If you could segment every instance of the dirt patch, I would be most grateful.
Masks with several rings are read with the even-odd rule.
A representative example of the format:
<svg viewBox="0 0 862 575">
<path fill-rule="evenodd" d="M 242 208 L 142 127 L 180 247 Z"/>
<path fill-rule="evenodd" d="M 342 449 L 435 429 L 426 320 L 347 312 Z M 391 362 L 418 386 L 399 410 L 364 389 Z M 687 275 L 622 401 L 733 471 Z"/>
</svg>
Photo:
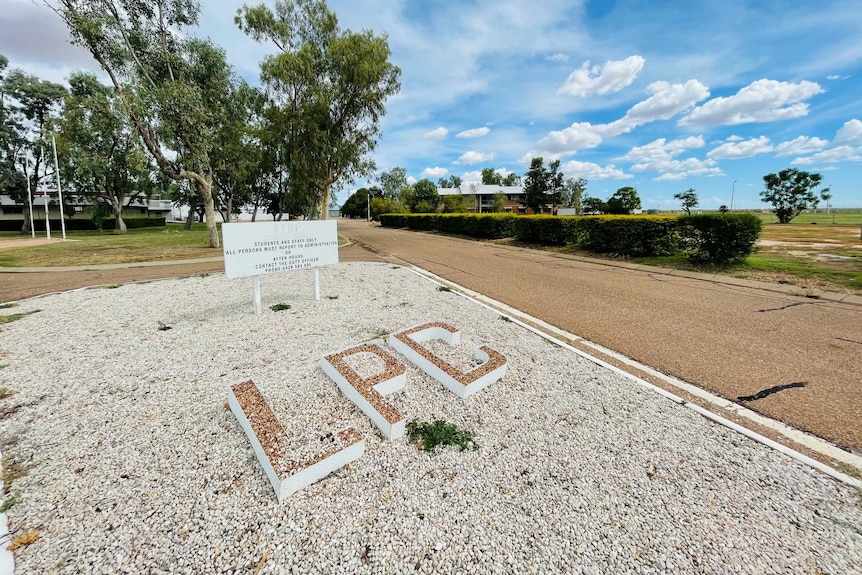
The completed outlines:
<svg viewBox="0 0 862 575">
<path fill-rule="evenodd" d="M 61 243 L 67 241 L 79 241 L 77 240 L 65 240 L 61 238 L 31 238 L 24 238 L 6 239 L 0 240 L 0 250 L 5 249 L 9 249 L 27 247 L 37 246 L 54 243 Z"/>
</svg>

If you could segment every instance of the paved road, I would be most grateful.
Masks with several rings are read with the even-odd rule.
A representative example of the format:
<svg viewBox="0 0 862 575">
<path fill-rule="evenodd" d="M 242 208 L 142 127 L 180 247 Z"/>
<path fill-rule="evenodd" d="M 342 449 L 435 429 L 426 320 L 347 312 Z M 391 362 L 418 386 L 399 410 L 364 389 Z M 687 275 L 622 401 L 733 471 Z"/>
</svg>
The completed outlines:
<svg viewBox="0 0 862 575">
<path fill-rule="evenodd" d="M 744 405 L 857 452 L 862 452 L 862 306 L 792 296 L 764 290 L 608 266 L 550 253 L 409 231 L 372 227 L 360 220 L 339 220 L 339 232 L 388 260 L 408 262 L 544 320 L 552 324 L 732 400 L 778 386 L 804 382 L 804 387 L 790 387 Z"/>
</svg>

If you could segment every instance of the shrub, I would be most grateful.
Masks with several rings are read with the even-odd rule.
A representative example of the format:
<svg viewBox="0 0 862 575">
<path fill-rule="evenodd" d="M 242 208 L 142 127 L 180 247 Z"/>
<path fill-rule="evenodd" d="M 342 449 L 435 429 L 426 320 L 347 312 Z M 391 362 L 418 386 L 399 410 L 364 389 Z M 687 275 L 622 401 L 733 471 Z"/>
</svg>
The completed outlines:
<svg viewBox="0 0 862 575">
<path fill-rule="evenodd" d="M 755 243 L 762 229 L 762 222 L 756 215 L 747 213 L 728 213 L 724 214 L 705 214 L 679 217 L 679 221 L 684 238 L 689 251 L 689 258 L 694 261 L 722 265 L 743 260 L 753 252 Z"/>
<path fill-rule="evenodd" d="M 517 216 L 503 213 L 478 214 L 450 213 L 452 214 L 381 214 L 381 225 L 388 227 L 406 227 L 411 229 L 429 231 L 440 231 L 446 233 L 463 235 L 480 238 L 498 239 L 512 236 L 512 226 Z"/>
<path fill-rule="evenodd" d="M 128 229 L 148 227 L 165 227 L 165 217 L 129 217 L 123 219 Z M 90 219 L 79 218 L 65 219 L 65 227 L 66 231 L 98 230 L 97 224 Z M 0 220 L 0 231 L 20 231 L 24 220 Z M 101 220 L 103 230 L 109 232 L 115 229 L 115 220 L 112 216 Z M 60 233 L 62 229 L 60 219 L 50 219 L 52 233 Z M 35 231 L 44 232 L 46 228 L 44 219 L 35 219 L 34 223 Z"/>
<path fill-rule="evenodd" d="M 575 230 L 577 226 L 577 220 L 582 218 L 542 215 L 519 216 L 513 225 L 513 236 L 520 241 L 545 245 L 564 245 L 568 243 L 577 243 L 571 240 L 575 235 Z"/>
<path fill-rule="evenodd" d="M 677 217 L 648 216 L 591 216 L 580 218 L 577 235 L 572 242 L 585 249 L 600 253 L 612 253 L 625 256 L 637 257 L 671 255 L 679 252 L 684 247 L 678 229 L 679 225 Z"/>
</svg>

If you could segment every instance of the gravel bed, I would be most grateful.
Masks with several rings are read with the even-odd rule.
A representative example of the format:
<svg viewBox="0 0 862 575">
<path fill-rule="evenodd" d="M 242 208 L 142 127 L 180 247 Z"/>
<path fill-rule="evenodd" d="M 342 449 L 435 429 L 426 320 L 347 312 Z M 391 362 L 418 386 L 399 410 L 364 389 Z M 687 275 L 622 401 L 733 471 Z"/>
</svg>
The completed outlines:
<svg viewBox="0 0 862 575">
<path fill-rule="evenodd" d="M 263 314 L 253 316 L 251 282 L 214 275 L 73 292 L 28 300 L 2 314 L 41 310 L 2 327 L 0 383 L 17 393 L 0 401 L 3 454 L 31 469 L 11 485 L 19 500 L 8 512 L 13 533 L 38 529 L 39 540 L 15 552 L 18 573 L 245 573 L 438 573 L 816 573 L 844 575 L 862 572 L 862 494 L 595 365 L 453 293 L 444 292 L 405 269 L 378 263 L 346 263 L 321 269 L 321 302 L 311 299 L 311 272 L 286 273 L 262 278 Z M 479 449 L 461 452 L 450 447 L 429 455 L 404 439 L 388 442 L 318 367 L 321 356 L 367 341 L 386 346 L 386 334 L 429 321 L 444 321 L 462 330 L 461 344 L 446 357 L 453 365 L 474 366 L 473 350 L 485 343 L 509 358 L 506 377 L 463 401 L 409 364 L 406 387 L 386 399 L 410 420 L 444 419 L 476 432 Z M 235 417 L 225 407 L 228 385 L 251 378 L 301 450 L 304 437 L 355 426 L 368 443 L 364 457 L 279 504 Z M 278 302 L 292 305 L 288 311 L 269 311 Z"/>
</svg>

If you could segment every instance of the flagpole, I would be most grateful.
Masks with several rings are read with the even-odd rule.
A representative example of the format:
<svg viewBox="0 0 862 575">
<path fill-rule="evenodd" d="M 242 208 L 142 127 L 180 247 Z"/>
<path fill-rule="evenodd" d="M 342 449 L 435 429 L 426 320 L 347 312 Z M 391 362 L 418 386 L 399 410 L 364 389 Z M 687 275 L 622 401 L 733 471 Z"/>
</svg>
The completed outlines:
<svg viewBox="0 0 862 575">
<path fill-rule="evenodd" d="M 58 192 L 58 196 L 60 207 L 60 217 L 63 239 L 66 240 L 66 233 L 64 215 L 64 206 L 63 202 L 59 172 L 59 167 L 56 144 L 55 136 L 52 135 L 52 140 L 55 163 L 55 174 L 57 182 Z"/>
</svg>

